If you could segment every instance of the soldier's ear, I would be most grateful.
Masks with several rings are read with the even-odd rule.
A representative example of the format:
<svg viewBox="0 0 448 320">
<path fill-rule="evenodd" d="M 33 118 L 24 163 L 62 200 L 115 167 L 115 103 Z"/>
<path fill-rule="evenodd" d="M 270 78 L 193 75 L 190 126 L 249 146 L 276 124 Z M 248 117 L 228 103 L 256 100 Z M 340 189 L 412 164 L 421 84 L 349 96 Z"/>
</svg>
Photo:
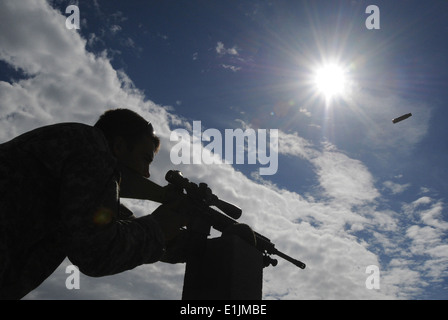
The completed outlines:
<svg viewBox="0 0 448 320">
<path fill-rule="evenodd" d="M 113 146 L 113 152 L 115 156 L 119 158 L 124 156 L 129 152 L 127 142 L 121 137 L 117 137 L 114 139 Z"/>
</svg>

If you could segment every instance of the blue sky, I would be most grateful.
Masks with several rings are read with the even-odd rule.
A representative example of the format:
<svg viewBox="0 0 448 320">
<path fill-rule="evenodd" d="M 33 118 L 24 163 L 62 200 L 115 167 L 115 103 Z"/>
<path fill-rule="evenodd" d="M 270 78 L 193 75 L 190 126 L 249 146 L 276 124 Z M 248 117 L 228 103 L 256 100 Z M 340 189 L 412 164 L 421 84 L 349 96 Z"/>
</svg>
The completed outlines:
<svg viewBox="0 0 448 320">
<path fill-rule="evenodd" d="M 265 299 L 444 299 L 448 298 L 447 191 L 447 130 L 445 125 L 448 77 L 448 45 L 448 4 L 444 1 L 231 1 L 41 1 L 4 1 L 0 6 L 0 141 L 6 141 L 19 134 L 39 126 L 64 121 L 75 121 L 90 124 L 107 108 L 126 106 L 139 112 L 152 121 L 164 144 L 151 172 L 153 181 L 164 184 L 164 173 L 171 168 L 182 170 L 192 181 L 209 183 L 217 195 L 243 208 L 242 221 L 273 240 L 279 249 L 307 263 L 307 269 L 299 270 L 282 260 L 276 268 L 265 269 L 263 288 Z M 203 129 L 212 128 L 224 133 L 226 129 L 278 129 L 278 171 L 272 175 L 258 175 L 260 164 L 173 165 L 170 156 L 172 131 L 179 128 L 191 129 L 194 121 L 201 121 Z M 119 275 L 97 279 L 82 277 L 80 290 L 70 291 L 65 288 L 67 260 L 42 286 L 29 295 L 29 299 L 83 298 L 180 299 L 184 267 L 159 264 L 143 266 Z M 347 92 L 327 102 L 313 84 L 313 75 L 320 65 L 331 60 L 346 70 Z M 80 30 L 65 29 L 65 7 L 77 4 L 80 11 Z M 373 4 L 380 9 L 380 29 L 366 29 L 366 7 Z M 380 289 L 367 289 L 365 285 L 368 265 L 378 265 L 380 272 Z M 156 205 L 148 202 L 125 200 L 137 214 L 148 214 Z M 408 119 L 394 125 L 391 119 L 406 113 L 414 114 Z"/>
</svg>

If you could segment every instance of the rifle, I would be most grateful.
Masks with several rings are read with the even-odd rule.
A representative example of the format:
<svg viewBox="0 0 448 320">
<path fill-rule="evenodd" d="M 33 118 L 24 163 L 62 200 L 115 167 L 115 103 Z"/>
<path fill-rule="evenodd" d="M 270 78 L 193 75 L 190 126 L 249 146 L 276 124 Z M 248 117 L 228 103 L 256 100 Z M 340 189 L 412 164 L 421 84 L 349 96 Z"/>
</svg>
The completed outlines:
<svg viewBox="0 0 448 320">
<path fill-rule="evenodd" d="M 193 210 L 189 210 L 195 215 L 195 221 L 199 222 L 199 228 L 197 223 L 195 227 L 207 236 L 211 227 L 223 233 L 232 226 L 241 225 L 235 220 L 241 216 L 242 210 L 238 207 L 217 197 L 205 183 L 195 184 L 184 177 L 180 171 L 176 170 L 171 170 L 166 173 L 165 179 L 176 188 L 179 194 L 186 197 Z M 263 254 L 264 267 L 271 265 L 276 266 L 278 261 L 269 256 L 276 255 L 288 261 L 298 267 L 303 269 L 307 266 L 302 262 L 291 257 L 276 249 L 274 244 L 266 237 L 249 229 L 253 232 L 255 248 Z M 224 214 L 210 207 L 215 206 L 226 214 Z"/>
</svg>

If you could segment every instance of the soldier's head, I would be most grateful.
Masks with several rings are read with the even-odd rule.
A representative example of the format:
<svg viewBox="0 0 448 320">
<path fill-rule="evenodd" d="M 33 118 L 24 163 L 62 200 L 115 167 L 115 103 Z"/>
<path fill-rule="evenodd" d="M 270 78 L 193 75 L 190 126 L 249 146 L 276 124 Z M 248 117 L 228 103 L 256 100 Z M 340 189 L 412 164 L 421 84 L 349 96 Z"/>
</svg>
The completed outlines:
<svg viewBox="0 0 448 320">
<path fill-rule="evenodd" d="M 108 142 L 110 149 L 116 158 L 125 165 L 141 174 L 145 177 L 149 177 L 149 166 L 160 147 L 160 139 L 155 134 L 152 124 L 136 113 L 128 109 L 113 109 L 105 112 L 99 119 L 94 126 L 102 131 Z"/>
</svg>

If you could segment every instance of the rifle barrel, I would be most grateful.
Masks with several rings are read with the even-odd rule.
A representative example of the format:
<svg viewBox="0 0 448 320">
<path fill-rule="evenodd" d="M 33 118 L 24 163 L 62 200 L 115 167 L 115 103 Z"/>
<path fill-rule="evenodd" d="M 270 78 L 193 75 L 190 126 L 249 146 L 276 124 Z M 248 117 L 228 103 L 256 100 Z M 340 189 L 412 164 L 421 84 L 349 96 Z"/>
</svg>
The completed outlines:
<svg viewBox="0 0 448 320">
<path fill-rule="evenodd" d="M 265 251 L 269 254 L 277 255 L 278 256 L 288 261 L 293 264 L 302 269 L 305 269 L 306 265 L 302 262 L 291 257 L 275 248 L 275 245 L 266 237 L 256 232 L 253 233 L 255 233 L 257 246 L 261 251 Z"/>
<path fill-rule="evenodd" d="M 302 262 L 287 255 L 280 251 L 276 249 L 274 254 L 290 262 L 298 267 L 302 269 L 305 269 L 306 265 Z"/>
</svg>

